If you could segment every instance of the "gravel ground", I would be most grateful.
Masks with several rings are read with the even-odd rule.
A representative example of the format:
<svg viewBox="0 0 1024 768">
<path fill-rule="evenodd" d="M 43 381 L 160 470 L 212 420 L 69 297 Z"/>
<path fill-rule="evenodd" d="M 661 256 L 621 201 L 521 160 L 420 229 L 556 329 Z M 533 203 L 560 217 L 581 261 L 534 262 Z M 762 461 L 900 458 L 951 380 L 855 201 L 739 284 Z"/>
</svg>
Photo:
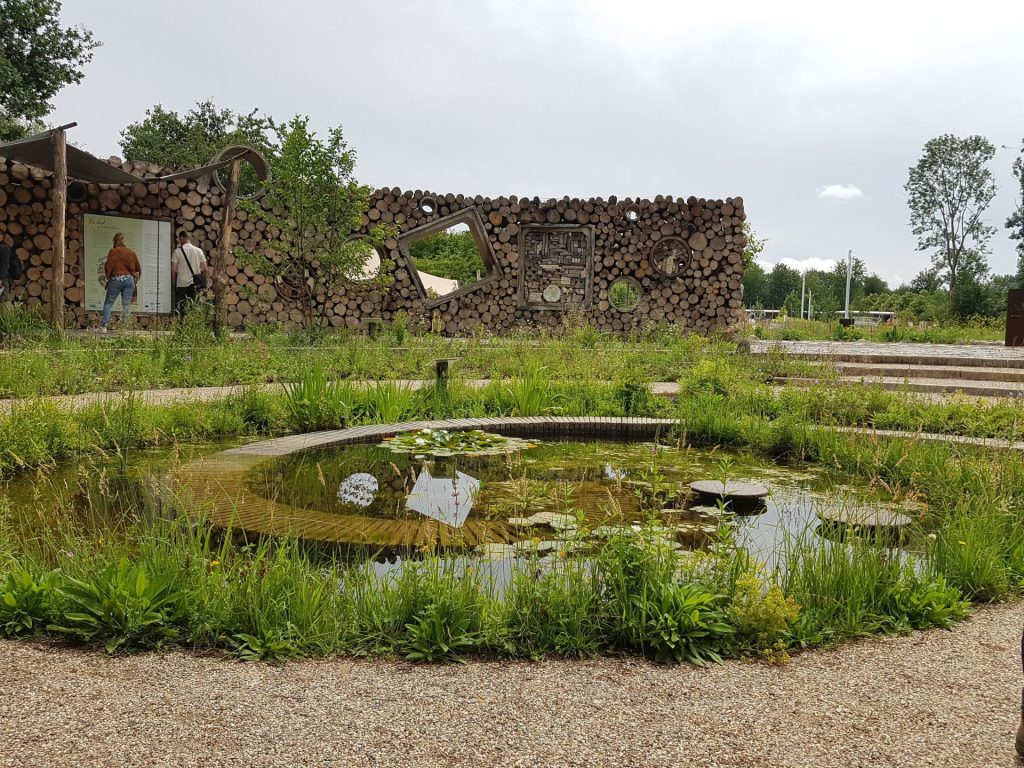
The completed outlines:
<svg viewBox="0 0 1024 768">
<path fill-rule="evenodd" d="M 449 666 L 418 666 L 395 662 L 335 660 L 298 662 L 276 667 L 177 653 L 109 658 L 95 653 L 41 644 L 0 642 L 0 764 L 7 766 L 465 766 L 916 766 L 1012 766 L 1021 679 L 1019 644 L 1024 612 L 1019 604 L 984 609 L 951 632 L 935 631 L 899 638 L 872 639 L 834 650 L 802 654 L 786 668 L 733 662 L 713 668 L 663 667 L 636 660 L 606 659 L 582 662 L 483 663 Z"/>
</svg>

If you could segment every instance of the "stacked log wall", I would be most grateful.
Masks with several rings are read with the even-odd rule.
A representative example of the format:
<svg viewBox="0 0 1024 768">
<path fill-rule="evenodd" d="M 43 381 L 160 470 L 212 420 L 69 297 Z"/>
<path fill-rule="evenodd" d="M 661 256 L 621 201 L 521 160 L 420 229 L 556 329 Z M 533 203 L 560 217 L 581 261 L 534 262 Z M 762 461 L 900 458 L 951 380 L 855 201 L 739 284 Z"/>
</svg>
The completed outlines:
<svg viewBox="0 0 1024 768">
<path fill-rule="evenodd" d="M 622 333 L 661 323 L 673 323 L 702 334 L 730 327 L 742 320 L 741 298 L 744 208 L 742 198 L 720 199 L 657 197 L 652 200 L 468 196 L 396 189 L 377 189 L 363 222 L 363 233 L 378 222 L 392 225 L 399 235 L 387 241 L 380 254 L 393 263 L 393 284 L 382 290 L 357 285 L 315 295 L 317 318 L 333 327 L 359 327 L 365 318 L 379 318 L 387 323 L 403 312 L 411 321 L 452 335 L 478 332 L 500 333 L 523 327 L 559 327 L 569 314 L 603 330 Z M 117 186 L 88 185 L 84 201 L 67 203 L 66 270 L 62 278 L 69 326 L 95 326 L 98 313 L 84 309 L 82 215 L 88 212 L 170 220 L 173 228 L 191 231 L 195 243 L 209 254 L 218 241 L 225 195 L 209 178 L 168 182 L 153 178 L 171 171 L 146 164 L 121 163 L 112 158 L 110 162 L 144 179 L 136 184 Z M 26 272 L 13 289 L 15 298 L 48 311 L 53 249 L 51 175 L 0 158 L 0 239 L 13 247 Z M 416 278 L 407 245 L 419 227 L 459 218 L 472 221 L 493 262 L 493 275 L 475 287 L 464 288 L 449 299 L 430 298 Z M 291 326 L 303 323 L 302 301 L 287 295 L 281 286 L 228 254 L 225 261 L 227 320 L 233 328 L 267 322 Z M 254 253 L 281 253 L 280 233 L 259 218 L 239 210 L 234 219 L 232 244 Z M 523 286 L 522 260 L 523 242 L 539 242 L 544 231 L 561 233 L 547 256 L 554 260 L 541 268 L 552 284 L 539 300 L 535 285 Z M 651 259 L 660 242 L 687 245 L 688 261 L 677 274 L 660 274 Z M 640 301 L 629 312 L 613 308 L 609 297 L 613 282 L 628 278 L 639 289 Z M 167 322 L 166 316 L 136 314 L 136 322 L 143 327 Z"/>
</svg>

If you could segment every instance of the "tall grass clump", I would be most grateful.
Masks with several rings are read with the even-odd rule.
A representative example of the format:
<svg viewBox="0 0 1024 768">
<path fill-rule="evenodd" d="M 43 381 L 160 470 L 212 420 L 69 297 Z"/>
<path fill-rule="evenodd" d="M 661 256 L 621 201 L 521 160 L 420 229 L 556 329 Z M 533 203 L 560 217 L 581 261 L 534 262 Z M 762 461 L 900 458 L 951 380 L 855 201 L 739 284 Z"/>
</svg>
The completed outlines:
<svg viewBox="0 0 1024 768">
<path fill-rule="evenodd" d="M 400 422 L 413 415 L 416 402 L 416 393 L 410 385 L 394 381 L 378 381 L 369 386 L 364 393 L 363 410 L 364 418 L 369 421 L 384 423 L 391 423 Z"/>
<path fill-rule="evenodd" d="M 546 367 L 530 365 L 525 370 L 522 375 L 511 379 L 505 388 L 511 399 L 511 416 L 530 417 L 547 415 L 556 411 L 556 397 L 551 378 Z"/>
<path fill-rule="evenodd" d="M 286 406 L 290 425 L 296 431 L 301 432 L 342 427 L 350 419 L 356 397 L 354 389 L 351 384 L 329 378 L 323 367 L 314 367 L 304 372 L 296 382 L 284 384 Z"/>
</svg>

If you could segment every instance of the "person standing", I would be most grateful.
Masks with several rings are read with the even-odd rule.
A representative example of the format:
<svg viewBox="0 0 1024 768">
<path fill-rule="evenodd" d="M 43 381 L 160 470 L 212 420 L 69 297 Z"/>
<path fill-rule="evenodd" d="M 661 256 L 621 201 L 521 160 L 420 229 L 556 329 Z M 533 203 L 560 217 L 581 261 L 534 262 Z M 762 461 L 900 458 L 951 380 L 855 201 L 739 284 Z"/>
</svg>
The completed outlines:
<svg viewBox="0 0 1024 768">
<path fill-rule="evenodd" d="M 126 324 L 130 316 L 132 298 L 135 292 L 137 282 L 141 276 L 141 267 L 136 252 L 124 244 L 124 233 L 116 233 L 113 238 L 113 247 L 108 253 L 104 267 L 106 279 L 106 294 L 102 314 L 101 332 L 107 332 L 114 303 L 120 296 L 122 307 L 122 321 Z"/>
<path fill-rule="evenodd" d="M 173 313 L 180 318 L 184 316 L 188 302 L 197 300 L 200 288 L 205 287 L 205 274 L 207 270 L 207 262 L 204 252 L 192 243 L 188 232 L 183 230 L 178 233 L 178 247 L 173 252 L 171 262 L 171 272 L 174 289 L 174 304 Z"/>
<path fill-rule="evenodd" d="M 20 259 L 9 246 L 0 241 L 0 302 L 9 300 L 13 289 L 13 281 L 22 276 Z"/>
</svg>

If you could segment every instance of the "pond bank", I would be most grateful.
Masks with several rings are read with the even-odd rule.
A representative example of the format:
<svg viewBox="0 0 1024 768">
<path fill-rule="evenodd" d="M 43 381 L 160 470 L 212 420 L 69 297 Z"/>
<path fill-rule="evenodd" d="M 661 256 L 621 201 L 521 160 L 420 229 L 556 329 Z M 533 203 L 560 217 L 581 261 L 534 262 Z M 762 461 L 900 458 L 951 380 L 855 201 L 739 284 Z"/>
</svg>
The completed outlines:
<svg viewBox="0 0 1024 768">
<path fill-rule="evenodd" d="M 734 662 L 705 669 L 685 665 L 665 667 L 634 659 L 420 666 L 406 663 L 339 659 L 296 662 L 277 667 L 178 652 L 115 657 L 47 644 L 0 642 L 0 740 L 6 745 L 0 766 L 290 766 L 294 765 L 399 766 L 654 766 L 687 764 L 711 766 L 1013 766 L 1013 736 L 1019 718 L 1021 602 L 979 609 L 975 616 L 954 628 L 853 643 L 836 650 L 805 653 L 783 668 Z"/>
</svg>

